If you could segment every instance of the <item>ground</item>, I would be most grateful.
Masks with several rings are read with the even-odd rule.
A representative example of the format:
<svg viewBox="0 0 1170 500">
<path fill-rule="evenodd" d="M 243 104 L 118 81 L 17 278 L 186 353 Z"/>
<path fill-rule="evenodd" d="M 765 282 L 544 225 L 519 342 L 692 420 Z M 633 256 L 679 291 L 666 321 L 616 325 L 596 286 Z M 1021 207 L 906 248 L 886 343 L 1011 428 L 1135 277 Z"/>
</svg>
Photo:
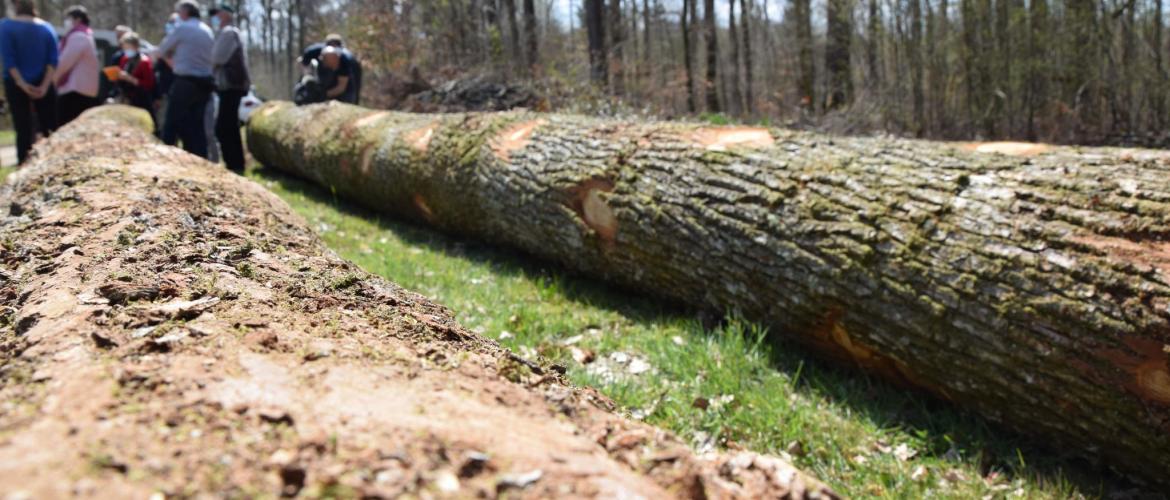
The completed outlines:
<svg viewBox="0 0 1170 500">
<path fill-rule="evenodd" d="M 1077 498 L 1141 491 L 1060 454 L 938 401 L 815 361 L 797 346 L 769 342 L 758 327 L 732 319 L 709 329 L 719 318 L 698 318 L 686 311 L 572 275 L 530 258 L 395 221 L 348 204 L 320 188 L 269 169 L 256 168 L 250 175 L 303 215 L 329 246 L 361 267 L 451 306 L 462 323 L 520 353 L 540 354 L 567 366 L 570 380 L 599 388 L 630 414 L 678 433 L 697 449 L 730 446 L 784 454 L 846 495 L 856 497 L 913 498 L 927 496 L 962 498 L 982 497 Z"/>
</svg>

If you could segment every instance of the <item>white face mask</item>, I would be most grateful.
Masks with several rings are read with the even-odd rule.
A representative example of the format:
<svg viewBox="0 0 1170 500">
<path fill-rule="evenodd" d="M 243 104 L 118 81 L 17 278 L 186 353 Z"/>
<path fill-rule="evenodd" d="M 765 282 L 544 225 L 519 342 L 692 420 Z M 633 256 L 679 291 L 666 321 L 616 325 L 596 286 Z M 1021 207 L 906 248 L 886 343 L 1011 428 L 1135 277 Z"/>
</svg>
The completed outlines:
<svg viewBox="0 0 1170 500">
<path fill-rule="evenodd" d="M 216 31 L 220 30 L 221 24 L 221 19 L 217 16 L 211 18 L 211 28 Z"/>
<path fill-rule="evenodd" d="M 74 22 L 71 18 L 67 18 L 64 22 L 64 26 L 67 31 L 72 30 L 74 26 Z"/>
</svg>

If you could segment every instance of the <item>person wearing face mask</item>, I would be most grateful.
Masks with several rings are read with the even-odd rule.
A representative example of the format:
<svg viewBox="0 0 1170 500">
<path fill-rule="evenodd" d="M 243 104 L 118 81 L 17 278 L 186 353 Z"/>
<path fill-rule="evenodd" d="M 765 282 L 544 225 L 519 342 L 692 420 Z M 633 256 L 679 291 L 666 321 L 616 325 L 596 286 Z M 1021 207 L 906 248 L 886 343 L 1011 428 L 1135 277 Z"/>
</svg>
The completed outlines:
<svg viewBox="0 0 1170 500">
<path fill-rule="evenodd" d="M 224 162 L 229 169 L 237 173 L 244 173 L 245 157 L 240 133 L 239 106 L 251 85 L 247 57 L 239 30 L 232 24 L 235 12 L 230 5 L 222 4 L 210 11 L 212 26 L 217 32 L 212 54 L 216 86 L 219 102 L 217 117 L 215 123 L 215 136 L 218 140 Z"/>
<path fill-rule="evenodd" d="M 89 26 L 88 11 L 79 5 L 66 9 L 65 26 L 68 32 L 60 41 L 59 52 L 59 64 L 55 74 L 58 93 L 58 106 L 57 110 L 59 125 L 67 124 L 86 110 L 99 104 L 98 100 L 100 69 L 93 33 Z"/>
<path fill-rule="evenodd" d="M 122 68 L 117 81 L 120 92 L 120 102 L 152 112 L 152 108 L 155 83 L 152 61 L 149 56 L 140 52 L 141 41 L 136 33 L 130 32 L 121 37 L 122 57 L 118 62 L 117 66 Z"/>
<path fill-rule="evenodd" d="M 184 149 L 191 153 L 204 158 L 208 158 L 208 139 L 205 128 L 205 113 L 214 86 L 211 57 L 214 38 L 210 28 L 201 22 L 199 5 L 191 0 L 184 0 L 175 5 L 180 22 L 170 34 L 165 37 L 153 55 L 155 59 L 169 58 L 175 77 L 167 96 L 168 102 L 164 123 L 162 140 L 165 144 L 174 145 L 181 140 Z"/>
<path fill-rule="evenodd" d="M 55 129 L 56 121 L 54 75 L 59 56 L 57 38 L 52 26 L 37 17 L 36 9 L 32 0 L 12 0 L 13 16 L 0 20 L 0 55 L 3 59 L 5 92 L 16 134 L 17 153 L 19 162 L 24 164 L 38 131 L 46 137 Z"/>
</svg>

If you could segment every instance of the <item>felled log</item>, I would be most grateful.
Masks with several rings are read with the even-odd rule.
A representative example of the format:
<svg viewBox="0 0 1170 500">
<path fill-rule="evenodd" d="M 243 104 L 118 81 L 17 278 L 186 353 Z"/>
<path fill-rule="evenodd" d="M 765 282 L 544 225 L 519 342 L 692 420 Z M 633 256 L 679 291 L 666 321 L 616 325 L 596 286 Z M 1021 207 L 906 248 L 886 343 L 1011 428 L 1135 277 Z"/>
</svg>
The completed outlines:
<svg viewBox="0 0 1170 500">
<path fill-rule="evenodd" d="M 247 129 L 251 153 L 264 164 L 313 181 L 365 206 L 420 221 L 446 231 L 510 246 L 626 287 L 716 311 L 734 311 L 869 371 L 937 394 L 1036 436 L 1101 457 L 1104 463 L 1164 484 L 1170 479 L 1170 328 L 1170 162 L 1166 154 L 1143 151 L 1084 150 L 1023 144 L 954 145 L 879 138 L 844 138 L 774 129 L 654 122 L 631 122 L 522 112 L 444 116 L 397 114 L 334 104 L 301 109 L 275 102 L 258 113 Z"/>
<path fill-rule="evenodd" d="M 123 106 L 89 111 L 37 148 L 35 160 L 7 181 L 0 196 L 5 212 L 0 222 L 0 424 L 0 486 L 12 498 L 109 497 L 113 498 L 286 496 L 388 498 L 407 496 L 548 498 L 553 496 L 650 497 L 832 498 L 832 492 L 781 460 L 748 452 L 697 457 L 683 442 L 657 429 L 616 416 L 609 401 L 593 391 L 566 386 L 554 366 L 522 359 L 455 323 L 444 308 L 352 266 L 328 251 L 286 204 L 257 185 L 177 149 L 154 143 L 147 115 Z"/>
</svg>

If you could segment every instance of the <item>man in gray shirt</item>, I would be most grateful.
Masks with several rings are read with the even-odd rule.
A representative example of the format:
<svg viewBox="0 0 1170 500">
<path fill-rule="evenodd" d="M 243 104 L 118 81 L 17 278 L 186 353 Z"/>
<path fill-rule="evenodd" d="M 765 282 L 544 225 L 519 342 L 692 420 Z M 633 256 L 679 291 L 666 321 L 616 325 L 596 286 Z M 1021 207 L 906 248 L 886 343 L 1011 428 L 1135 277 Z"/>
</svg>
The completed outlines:
<svg viewBox="0 0 1170 500">
<path fill-rule="evenodd" d="M 241 136 L 238 113 L 240 102 L 251 86 L 247 57 L 239 30 L 233 24 L 235 11 L 230 5 L 223 3 L 209 12 L 213 26 L 218 29 L 212 53 L 216 91 L 219 98 L 219 108 L 215 126 L 215 135 L 220 145 L 224 161 L 228 168 L 234 172 L 242 174 L 245 168 L 245 159 Z"/>
<path fill-rule="evenodd" d="M 179 18 L 179 25 L 165 37 L 156 50 L 155 57 L 167 60 L 174 71 L 175 78 L 168 94 L 168 103 L 163 129 L 163 142 L 171 146 L 181 140 L 185 150 L 200 157 L 208 158 L 208 147 L 205 126 L 205 110 L 214 87 L 212 65 L 213 35 L 210 28 L 201 22 L 198 4 L 191 0 L 184 0 L 177 3 L 175 8 Z"/>
</svg>

